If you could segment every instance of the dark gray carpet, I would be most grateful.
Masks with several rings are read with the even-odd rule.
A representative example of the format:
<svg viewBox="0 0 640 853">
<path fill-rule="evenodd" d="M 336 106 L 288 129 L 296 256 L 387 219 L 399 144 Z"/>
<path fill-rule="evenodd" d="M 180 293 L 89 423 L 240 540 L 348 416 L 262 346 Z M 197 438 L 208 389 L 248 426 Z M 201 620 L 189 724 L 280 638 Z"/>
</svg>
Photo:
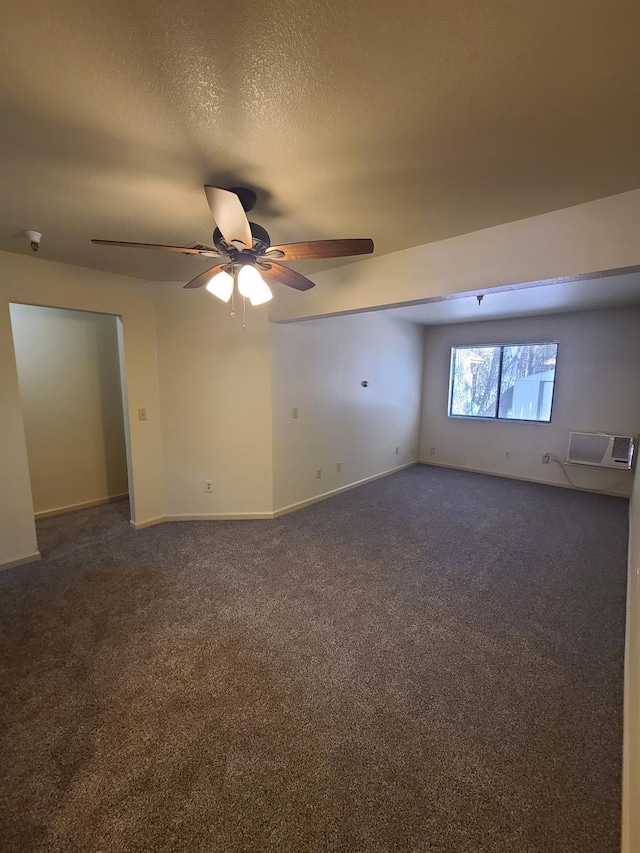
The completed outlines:
<svg viewBox="0 0 640 853">
<path fill-rule="evenodd" d="M 127 505 L 117 504 L 39 522 L 43 562 L 0 573 L 2 754 L 0 846 L 3 851 L 106 853 L 125 851 L 318 851 L 444 853 L 614 853 L 619 847 L 622 675 L 628 504 L 625 500 L 435 468 L 417 467 L 272 522 L 168 524 L 134 533 L 127 525 Z"/>
</svg>

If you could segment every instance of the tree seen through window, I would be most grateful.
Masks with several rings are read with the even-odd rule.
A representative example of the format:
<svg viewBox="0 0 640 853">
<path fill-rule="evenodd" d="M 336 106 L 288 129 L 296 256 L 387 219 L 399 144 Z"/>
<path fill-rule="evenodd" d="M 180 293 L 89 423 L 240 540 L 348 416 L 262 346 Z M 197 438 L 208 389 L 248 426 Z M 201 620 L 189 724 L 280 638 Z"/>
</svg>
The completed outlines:
<svg viewBox="0 0 640 853">
<path fill-rule="evenodd" d="M 488 418 L 549 422 L 551 418 L 557 351 L 557 344 L 553 343 L 459 347 L 452 348 L 450 403 L 449 416 Z"/>
</svg>

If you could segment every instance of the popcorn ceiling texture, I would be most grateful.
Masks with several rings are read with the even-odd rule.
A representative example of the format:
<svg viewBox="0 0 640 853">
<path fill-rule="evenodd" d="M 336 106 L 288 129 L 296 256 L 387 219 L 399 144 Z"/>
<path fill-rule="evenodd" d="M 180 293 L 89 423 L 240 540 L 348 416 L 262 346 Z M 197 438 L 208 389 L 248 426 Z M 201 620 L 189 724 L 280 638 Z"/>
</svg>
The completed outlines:
<svg viewBox="0 0 640 853">
<path fill-rule="evenodd" d="M 126 502 L 39 521 L 43 562 L 0 573 L 2 772 L 0 776 L 0 836 L 6 853 L 170 851 L 213 853 L 427 853 L 614 853 L 619 850 L 622 675 L 628 505 L 626 500 L 421 465 L 271 522 L 166 524 L 134 533 L 129 527 Z"/>
<path fill-rule="evenodd" d="M 5 0 L 0 40 L 3 130 L 0 136 L 0 249 L 30 252 L 20 230 L 34 227 L 43 232 L 41 257 L 152 279 L 185 281 L 206 268 L 206 262 L 139 251 L 91 246 L 90 237 L 184 244 L 211 239 L 212 224 L 202 189 L 204 182 L 257 187 L 260 199 L 253 215 L 280 242 L 328 237 L 372 236 L 379 254 L 426 243 L 640 187 L 639 52 L 640 5 L 634 0 L 616 0 L 608 11 L 599 0 L 538 0 L 534 3 L 506 3 L 501 0 L 372 0 L 343 3 L 328 0 L 245 0 L 231 4 L 213 0 L 144 0 L 134 3 L 32 0 L 26 14 L 22 0 Z M 306 263 L 309 274 L 324 265 Z"/>
</svg>

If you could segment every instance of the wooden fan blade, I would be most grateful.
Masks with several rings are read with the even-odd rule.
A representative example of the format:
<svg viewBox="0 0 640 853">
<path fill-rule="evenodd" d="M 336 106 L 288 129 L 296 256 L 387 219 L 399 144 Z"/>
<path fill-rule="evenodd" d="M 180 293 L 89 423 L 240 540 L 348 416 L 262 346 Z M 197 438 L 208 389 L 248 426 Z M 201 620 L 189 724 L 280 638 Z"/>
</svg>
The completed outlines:
<svg viewBox="0 0 640 853">
<path fill-rule="evenodd" d="M 205 192 L 212 215 L 220 231 L 228 244 L 233 245 L 239 242 L 249 249 L 254 245 L 249 222 L 239 197 L 233 192 L 219 188 L 208 186 L 204 186 Z"/>
<path fill-rule="evenodd" d="M 95 239 L 92 239 L 92 243 L 97 244 L 150 249 L 176 252 L 184 254 L 194 254 L 210 256 L 217 256 L 221 254 L 214 250 L 200 249 L 156 244 L 127 242 Z"/>
<path fill-rule="evenodd" d="M 228 266 L 228 260 L 223 261 L 225 262 L 219 263 L 205 271 L 187 283 L 183 289 L 191 289 L 200 288 L 206 286 L 215 274 Z"/>
<path fill-rule="evenodd" d="M 315 284 L 307 278 L 293 270 L 278 263 L 269 261 L 270 269 L 264 269 L 260 267 L 260 272 L 264 277 L 275 280 L 287 286 L 301 291 L 305 291 L 315 287 Z"/>
<path fill-rule="evenodd" d="M 276 250 L 283 253 L 281 260 L 306 260 L 343 257 L 373 253 L 374 245 L 372 239 L 338 239 L 334 240 L 319 240 L 273 246 L 264 255 L 268 261 L 269 251 Z"/>
</svg>

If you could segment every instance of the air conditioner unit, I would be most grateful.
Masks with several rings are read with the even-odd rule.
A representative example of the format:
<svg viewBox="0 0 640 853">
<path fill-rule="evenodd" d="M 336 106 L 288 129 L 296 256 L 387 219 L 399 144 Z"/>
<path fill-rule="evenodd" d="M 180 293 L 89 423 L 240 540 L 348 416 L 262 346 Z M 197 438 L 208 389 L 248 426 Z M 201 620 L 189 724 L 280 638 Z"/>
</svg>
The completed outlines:
<svg viewBox="0 0 640 853">
<path fill-rule="evenodd" d="M 628 470 L 632 467 L 635 444 L 634 438 L 629 436 L 620 436 L 603 433 L 570 432 L 567 459 L 568 463 Z"/>
</svg>

